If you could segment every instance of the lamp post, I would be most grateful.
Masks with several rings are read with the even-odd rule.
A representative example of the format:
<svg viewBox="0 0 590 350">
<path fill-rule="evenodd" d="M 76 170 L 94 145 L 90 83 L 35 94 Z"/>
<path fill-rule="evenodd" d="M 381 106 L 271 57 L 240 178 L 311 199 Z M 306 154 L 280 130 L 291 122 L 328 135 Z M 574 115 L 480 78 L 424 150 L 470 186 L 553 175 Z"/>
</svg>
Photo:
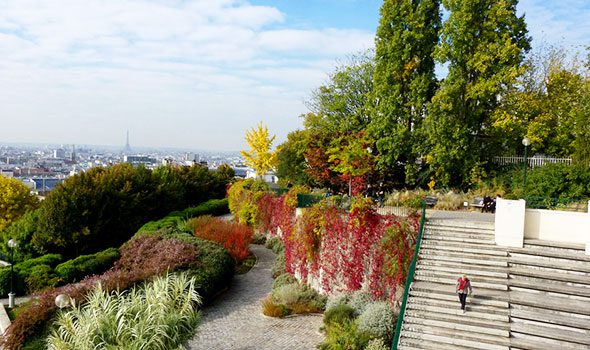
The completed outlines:
<svg viewBox="0 0 590 350">
<path fill-rule="evenodd" d="M 525 137 L 522 141 L 522 143 L 524 146 L 524 155 L 523 174 L 523 197 L 527 198 L 526 197 L 526 183 L 527 185 L 526 177 L 528 164 L 527 159 L 527 155 L 528 147 L 530 144 L 530 139 Z"/>
<path fill-rule="evenodd" d="M 18 246 L 18 242 L 14 239 L 10 239 L 8 242 L 8 247 L 10 248 L 11 254 L 10 265 L 11 263 L 10 282 L 10 292 L 8 296 L 9 296 L 9 308 L 13 308 L 15 305 L 15 294 L 13 291 L 13 272 L 14 258 L 13 260 L 14 249 Z"/>
</svg>

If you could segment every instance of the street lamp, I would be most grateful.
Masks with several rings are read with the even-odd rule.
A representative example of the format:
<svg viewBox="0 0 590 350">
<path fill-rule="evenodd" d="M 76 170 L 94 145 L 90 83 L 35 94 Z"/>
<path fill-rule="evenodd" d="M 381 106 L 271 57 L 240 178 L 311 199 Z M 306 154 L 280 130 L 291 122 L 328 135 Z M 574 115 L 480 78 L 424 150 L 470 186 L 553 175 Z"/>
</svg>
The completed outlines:
<svg viewBox="0 0 590 350">
<path fill-rule="evenodd" d="M 13 308 L 15 305 L 15 294 L 13 291 L 13 272 L 14 258 L 13 260 L 14 249 L 18 246 L 18 242 L 14 239 L 10 239 L 8 242 L 8 247 L 10 248 L 11 254 L 10 265 L 11 263 L 10 282 L 10 292 L 8 296 L 9 296 L 9 308 Z"/>
<path fill-rule="evenodd" d="M 527 153 L 528 147 L 530 144 L 530 139 L 525 137 L 522 141 L 522 143 L 524 146 L 524 157 L 523 172 L 524 176 L 523 183 L 523 197 L 527 198 L 526 197 L 526 182 L 527 184 L 526 177 L 527 169 L 528 165 L 527 160 Z"/>
</svg>

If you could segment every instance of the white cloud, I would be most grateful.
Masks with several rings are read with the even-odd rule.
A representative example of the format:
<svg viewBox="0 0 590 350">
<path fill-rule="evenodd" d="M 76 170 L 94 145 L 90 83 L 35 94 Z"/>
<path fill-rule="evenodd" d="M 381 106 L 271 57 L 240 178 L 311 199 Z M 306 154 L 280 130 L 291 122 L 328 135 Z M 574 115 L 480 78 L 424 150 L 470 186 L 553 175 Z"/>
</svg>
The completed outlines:
<svg viewBox="0 0 590 350">
<path fill-rule="evenodd" d="M 253 5 L 245 0 L 195 0 L 191 1 L 155 0 L 5 0 L 0 3 L 0 97 L 0 140 L 69 143 L 120 144 L 125 129 L 131 129 L 136 144 L 209 148 L 236 149 L 242 147 L 244 131 L 260 120 L 265 120 L 281 139 L 300 124 L 298 115 L 304 111 L 303 98 L 324 79 L 333 59 L 372 45 L 373 34 L 354 29 L 289 29 L 286 15 L 274 7 Z"/>
</svg>

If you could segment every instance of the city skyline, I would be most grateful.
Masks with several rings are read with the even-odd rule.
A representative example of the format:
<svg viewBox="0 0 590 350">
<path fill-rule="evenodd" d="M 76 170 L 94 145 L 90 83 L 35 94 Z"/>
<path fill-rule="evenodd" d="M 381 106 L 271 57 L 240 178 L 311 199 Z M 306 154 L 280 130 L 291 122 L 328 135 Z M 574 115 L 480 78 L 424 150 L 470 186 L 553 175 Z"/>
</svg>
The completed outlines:
<svg viewBox="0 0 590 350">
<path fill-rule="evenodd" d="M 381 1 L 371 0 L 249 1 L 227 0 L 193 1 L 84 1 L 62 0 L 59 7 L 52 1 L 4 1 L 0 6 L 0 87 L 0 140 L 5 143 L 68 144 L 116 146 L 124 147 L 126 130 L 130 131 L 131 147 L 192 149 L 226 151 L 236 151 L 246 148 L 244 132 L 262 120 L 277 137 L 276 146 L 284 140 L 287 133 L 301 127 L 299 115 L 307 111 L 304 102 L 319 85 L 323 83 L 334 66 L 348 55 L 372 47 Z M 581 0 L 568 0 L 554 3 L 537 0 L 524 0 L 518 6 L 520 14 L 525 13 L 529 32 L 533 39 L 533 49 L 545 44 L 577 49 L 589 45 L 590 29 L 590 4 Z"/>
</svg>

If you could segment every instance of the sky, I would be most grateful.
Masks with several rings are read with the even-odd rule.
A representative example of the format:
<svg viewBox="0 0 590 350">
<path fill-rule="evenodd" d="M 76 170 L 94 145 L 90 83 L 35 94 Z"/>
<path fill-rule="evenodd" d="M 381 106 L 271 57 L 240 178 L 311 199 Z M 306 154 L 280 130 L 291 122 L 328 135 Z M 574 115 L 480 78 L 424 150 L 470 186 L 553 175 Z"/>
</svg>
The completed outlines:
<svg viewBox="0 0 590 350">
<path fill-rule="evenodd" d="M 335 66 L 348 55 L 373 47 L 381 2 L 376 0 L 5 0 L 0 0 L 0 142 L 105 145 L 124 145 L 126 133 L 129 129 L 131 146 L 166 147 L 200 150 L 234 151 L 247 148 L 244 138 L 245 131 L 262 121 L 276 137 L 275 145 L 284 141 L 289 132 L 301 127 L 302 121 L 299 116 L 307 111 L 305 104 L 314 89 L 324 83 Z M 518 5 L 519 13 L 525 16 L 534 47 L 542 44 L 559 45 L 575 51 L 590 44 L 590 0 L 523 0 Z"/>
</svg>

